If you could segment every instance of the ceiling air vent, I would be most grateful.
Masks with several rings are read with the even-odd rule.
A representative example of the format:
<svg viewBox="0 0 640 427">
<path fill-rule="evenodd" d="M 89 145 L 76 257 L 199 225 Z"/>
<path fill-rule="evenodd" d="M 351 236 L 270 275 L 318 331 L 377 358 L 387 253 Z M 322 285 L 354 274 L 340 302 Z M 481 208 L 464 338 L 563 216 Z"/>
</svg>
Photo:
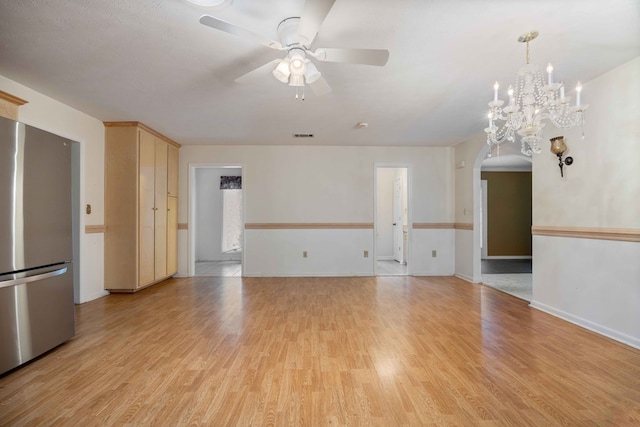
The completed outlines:
<svg viewBox="0 0 640 427">
<path fill-rule="evenodd" d="M 294 133 L 293 136 L 295 138 L 313 138 L 314 136 L 314 134 L 306 133 Z"/>
</svg>

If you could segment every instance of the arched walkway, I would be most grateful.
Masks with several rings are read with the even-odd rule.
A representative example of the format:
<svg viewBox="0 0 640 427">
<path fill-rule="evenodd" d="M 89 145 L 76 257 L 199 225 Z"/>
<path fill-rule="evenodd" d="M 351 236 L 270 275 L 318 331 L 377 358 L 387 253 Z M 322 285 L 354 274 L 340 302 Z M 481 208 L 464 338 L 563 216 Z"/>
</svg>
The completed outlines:
<svg viewBox="0 0 640 427">
<path fill-rule="evenodd" d="M 532 172 L 532 159 L 520 153 L 519 146 L 515 144 L 507 143 L 502 146 L 498 152 L 497 147 L 490 147 L 485 144 L 479 152 L 474 163 L 473 185 L 474 191 L 474 217 L 480 219 L 474 229 L 474 248 L 473 255 L 474 275 L 482 283 L 522 299 L 532 301 L 532 259 L 517 259 L 488 257 L 486 249 L 487 241 L 486 237 L 487 231 L 487 210 L 486 193 L 487 189 L 482 184 L 481 175 L 482 171 L 507 172 Z"/>
</svg>

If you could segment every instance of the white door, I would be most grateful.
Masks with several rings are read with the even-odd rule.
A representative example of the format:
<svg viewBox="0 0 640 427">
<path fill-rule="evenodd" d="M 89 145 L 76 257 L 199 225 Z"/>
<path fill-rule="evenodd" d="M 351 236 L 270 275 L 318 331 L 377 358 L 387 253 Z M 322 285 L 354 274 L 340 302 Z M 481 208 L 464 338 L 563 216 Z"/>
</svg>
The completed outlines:
<svg viewBox="0 0 640 427">
<path fill-rule="evenodd" d="M 393 240 L 394 250 L 393 252 L 394 260 L 404 264 L 405 262 L 403 243 L 403 197 L 404 191 L 402 178 L 397 176 L 394 180 L 393 197 Z"/>
</svg>

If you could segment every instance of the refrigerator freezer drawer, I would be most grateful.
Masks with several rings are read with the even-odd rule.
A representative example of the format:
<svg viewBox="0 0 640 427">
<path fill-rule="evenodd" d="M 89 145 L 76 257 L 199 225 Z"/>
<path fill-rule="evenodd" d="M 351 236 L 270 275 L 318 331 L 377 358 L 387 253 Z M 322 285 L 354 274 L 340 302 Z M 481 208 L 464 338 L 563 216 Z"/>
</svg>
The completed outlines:
<svg viewBox="0 0 640 427">
<path fill-rule="evenodd" d="M 75 325 L 73 295 L 73 270 L 71 262 L 55 268 L 51 271 L 22 279 L 0 282 L 0 374 L 12 369 L 46 352 L 71 338 L 75 333 Z"/>
</svg>

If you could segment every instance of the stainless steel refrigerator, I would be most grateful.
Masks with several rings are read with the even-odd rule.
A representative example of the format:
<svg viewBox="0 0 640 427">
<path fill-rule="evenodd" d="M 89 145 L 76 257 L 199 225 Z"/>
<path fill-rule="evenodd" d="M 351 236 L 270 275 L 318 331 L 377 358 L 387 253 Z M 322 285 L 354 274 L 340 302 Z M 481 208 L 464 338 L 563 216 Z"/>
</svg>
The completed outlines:
<svg viewBox="0 0 640 427">
<path fill-rule="evenodd" d="M 74 304 L 72 178 L 72 147 L 74 142 L 33 127 L 0 117 L 0 375 L 44 353 L 71 338 L 75 332 Z"/>
</svg>

